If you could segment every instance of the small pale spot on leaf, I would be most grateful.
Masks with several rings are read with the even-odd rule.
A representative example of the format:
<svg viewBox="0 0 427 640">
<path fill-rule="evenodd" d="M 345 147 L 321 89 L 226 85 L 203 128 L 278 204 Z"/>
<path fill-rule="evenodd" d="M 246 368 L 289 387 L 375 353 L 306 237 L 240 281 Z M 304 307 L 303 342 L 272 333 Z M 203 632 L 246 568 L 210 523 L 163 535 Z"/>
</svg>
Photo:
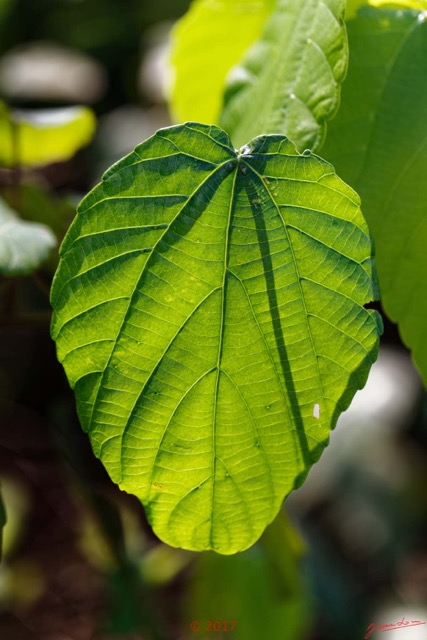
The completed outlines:
<svg viewBox="0 0 427 640">
<path fill-rule="evenodd" d="M 313 408 L 313 417 L 317 419 L 321 418 L 320 417 L 320 405 L 316 403 Z"/>
</svg>

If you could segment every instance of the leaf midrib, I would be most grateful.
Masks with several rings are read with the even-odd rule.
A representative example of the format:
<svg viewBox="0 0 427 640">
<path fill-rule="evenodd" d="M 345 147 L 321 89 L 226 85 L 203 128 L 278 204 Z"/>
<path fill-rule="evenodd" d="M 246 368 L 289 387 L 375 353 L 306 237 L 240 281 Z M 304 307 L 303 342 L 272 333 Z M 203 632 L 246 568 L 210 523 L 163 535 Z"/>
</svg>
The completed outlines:
<svg viewBox="0 0 427 640">
<path fill-rule="evenodd" d="M 304 293 L 301 284 L 301 275 L 300 275 L 293 247 L 288 230 L 287 225 L 281 213 L 280 209 L 267 185 L 260 174 L 250 165 L 247 165 L 255 176 L 268 195 L 272 203 L 283 226 L 291 253 L 292 257 L 292 264 L 294 269 L 302 303 L 304 308 L 305 323 L 315 359 L 315 365 L 319 388 L 323 399 L 325 395 L 318 362 L 318 355 L 308 318 L 308 313 Z M 288 390 L 282 386 L 287 398 L 288 396 Z"/>
</svg>

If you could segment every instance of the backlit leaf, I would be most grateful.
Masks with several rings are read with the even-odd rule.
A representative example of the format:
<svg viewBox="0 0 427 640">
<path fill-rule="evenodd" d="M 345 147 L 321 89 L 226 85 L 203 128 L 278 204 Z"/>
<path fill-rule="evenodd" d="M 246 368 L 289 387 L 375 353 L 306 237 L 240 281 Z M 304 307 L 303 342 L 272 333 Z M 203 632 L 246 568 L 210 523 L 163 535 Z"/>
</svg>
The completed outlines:
<svg viewBox="0 0 427 640">
<path fill-rule="evenodd" d="M 348 79 L 344 85 L 342 103 L 338 116 L 332 123 L 323 153 L 334 165 L 343 177 L 361 194 L 364 212 L 373 235 L 376 249 L 376 261 L 383 305 L 390 318 L 398 323 L 403 340 L 412 349 L 414 358 L 427 384 L 427 298 L 425 294 L 427 275 L 427 184 L 425 178 L 427 163 L 427 24 L 424 13 L 366 8 L 348 25 L 352 56 Z"/>
<path fill-rule="evenodd" d="M 217 124 L 221 109 L 226 77 L 231 67 L 238 63 L 246 50 L 259 36 L 266 20 L 274 8 L 275 0 L 196 0 L 191 6 L 189 11 L 178 23 L 174 30 L 172 39 L 171 62 L 173 77 L 171 89 L 171 112 L 176 121 L 196 120 Z"/>
<path fill-rule="evenodd" d="M 61 248 L 61 259 L 52 290 L 53 315 L 52 330 L 59 358 L 76 393 L 79 415 L 84 429 L 89 433 L 95 454 L 101 458 L 115 483 L 141 498 L 156 534 L 169 544 L 195 550 L 213 549 L 226 555 L 251 546 L 276 515 L 285 496 L 302 481 L 312 463 L 319 458 L 340 412 L 348 406 L 356 390 L 364 385 L 370 365 L 376 357 L 379 323 L 377 313 L 362 306 L 375 296 L 370 240 L 357 195 L 335 175 L 332 166 L 310 153 L 299 155 L 292 143 L 282 136 L 261 136 L 236 153 L 227 135 L 217 127 L 192 123 L 162 130 L 109 170 L 83 202 Z"/>
<path fill-rule="evenodd" d="M 280 133 L 290 138 L 301 151 L 307 148 L 314 149 L 320 146 L 324 138 L 327 120 L 333 117 L 339 105 L 340 85 L 346 74 L 348 52 L 344 20 L 345 0 L 278 0 L 277 9 L 266 24 L 262 37 L 252 46 L 241 64 L 233 70 L 229 78 L 220 124 L 230 135 L 236 147 L 242 145 L 250 138 L 261 134 Z"/>
</svg>

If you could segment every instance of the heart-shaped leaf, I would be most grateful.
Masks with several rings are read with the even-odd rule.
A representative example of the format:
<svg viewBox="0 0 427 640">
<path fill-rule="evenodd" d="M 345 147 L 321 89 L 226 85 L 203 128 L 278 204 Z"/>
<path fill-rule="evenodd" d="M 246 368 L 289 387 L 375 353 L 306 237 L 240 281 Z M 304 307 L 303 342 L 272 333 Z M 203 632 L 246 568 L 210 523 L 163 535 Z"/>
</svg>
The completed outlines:
<svg viewBox="0 0 427 640">
<path fill-rule="evenodd" d="M 427 274 L 426 244 L 427 240 L 427 184 L 425 178 L 427 163 L 427 24 L 425 12 L 385 10 L 368 7 L 360 11 L 357 18 L 348 23 L 352 55 L 348 78 L 343 88 L 342 104 L 338 116 L 331 124 L 329 134 L 323 152 L 341 174 L 361 194 L 364 211 L 375 242 L 378 273 L 383 307 L 391 319 L 398 323 L 403 340 L 412 350 L 414 358 L 427 384 L 427 299 L 425 293 Z"/>
<path fill-rule="evenodd" d="M 233 70 L 228 83 L 220 124 L 229 133 L 236 146 L 244 144 L 248 138 L 261 134 L 280 133 L 289 137 L 300 150 L 318 148 L 323 141 L 326 129 L 326 121 L 333 117 L 339 105 L 340 93 L 340 84 L 345 77 L 348 57 L 346 32 L 344 21 L 345 0 L 278 0 L 277 8 L 268 21 L 260 40 L 251 47 L 242 64 Z"/>
<path fill-rule="evenodd" d="M 237 153 L 226 134 L 217 127 L 192 123 L 161 130 L 107 172 L 99 185 L 83 200 L 61 249 L 61 259 L 51 292 L 54 311 L 52 330 L 61 362 L 76 393 L 81 422 L 115 483 L 141 498 L 156 534 L 171 545 L 195 550 L 212 549 L 227 555 L 251 546 L 276 515 L 285 496 L 302 480 L 327 443 L 330 431 L 358 388 L 363 386 L 377 350 L 379 323 L 377 313 L 363 307 L 375 296 L 371 244 L 357 195 L 337 177 L 330 165 L 312 154 L 299 155 L 292 143 L 282 136 L 261 136 Z"/>
</svg>

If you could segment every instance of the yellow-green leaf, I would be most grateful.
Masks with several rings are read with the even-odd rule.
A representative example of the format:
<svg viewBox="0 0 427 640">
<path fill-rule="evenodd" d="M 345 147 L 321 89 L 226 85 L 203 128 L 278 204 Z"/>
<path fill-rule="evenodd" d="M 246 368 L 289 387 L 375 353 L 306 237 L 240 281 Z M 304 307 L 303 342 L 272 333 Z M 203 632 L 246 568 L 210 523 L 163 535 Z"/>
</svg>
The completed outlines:
<svg viewBox="0 0 427 640">
<path fill-rule="evenodd" d="M 275 0 L 196 0 L 191 6 L 188 12 L 175 27 L 172 38 L 171 65 L 172 69 L 171 98 L 171 109 L 173 118 L 177 121 L 195 120 L 211 123 L 217 123 L 222 105 L 226 77 L 231 67 L 238 63 L 246 50 L 259 36 L 266 19 L 274 8 Z"/>
<path fill-rule="evenodd" d="M 88 144 L 94 135 L 96 124 L 95 116 L 90 108 L 82 107 L 72 107 L 32 111 L 25 110 L 10 111 L 4 105 L 0 104 L 0 165 L 11 167 L 18 165 L 31 167 L 55 162 L 68 160 L 82 147 Z"/>
<path fill-rule="evenodd" d="M 278 512 L 285 496 L 299 483 L 322 452 L 340 412 L 346 409 L 357 389 L 363 386 L 377 351 L 380 324 L 378 314 L 363 306 L 376 296 L 370 237 L 355 193 L 337 177 L 331 165 L 311 153 L 299 154 L 292 143 L 282 136 L 260 136 L 236 153 L 227 135 L 219 127 L 190 123 L 160 131 L 111 168 L 83 201 L 62 246 L 60 263 L 52 288 L 52 335 L 57 343 L 58 356 L 76 393 L 80 420 L 115 483 L 142 499 L 156 535 L 171 545 L 196 550 L 212 549 L 228 555 L 251 546 Z"/>
</svg>

